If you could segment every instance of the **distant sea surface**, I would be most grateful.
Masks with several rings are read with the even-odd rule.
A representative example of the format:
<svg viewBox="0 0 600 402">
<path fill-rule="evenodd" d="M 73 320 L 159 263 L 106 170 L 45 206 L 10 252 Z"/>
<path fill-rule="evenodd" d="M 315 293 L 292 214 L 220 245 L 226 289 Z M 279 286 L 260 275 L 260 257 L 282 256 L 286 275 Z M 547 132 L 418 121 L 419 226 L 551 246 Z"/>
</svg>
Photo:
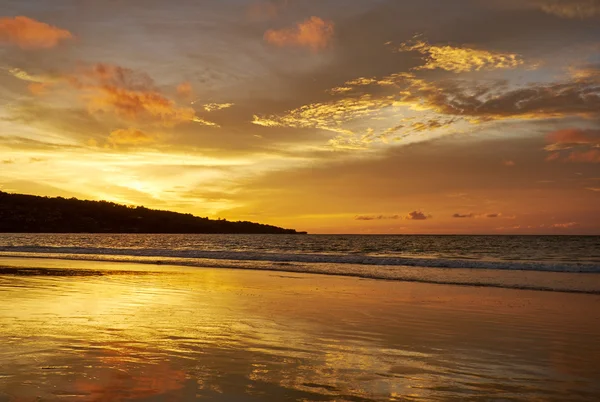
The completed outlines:
<svg viewBox="0 0 600 402">
<path fill-rule="evenodd" d="M 589 293 L 600 293 L 600 236 L 445 236 L 423 235 L 157 235 L 132 234 L 0 234 L 0 257 L 32 257 L 179 265 L 202 267 L 253 269 L 351 276 L 375 279 L 412 281 Z"/>
</svg>

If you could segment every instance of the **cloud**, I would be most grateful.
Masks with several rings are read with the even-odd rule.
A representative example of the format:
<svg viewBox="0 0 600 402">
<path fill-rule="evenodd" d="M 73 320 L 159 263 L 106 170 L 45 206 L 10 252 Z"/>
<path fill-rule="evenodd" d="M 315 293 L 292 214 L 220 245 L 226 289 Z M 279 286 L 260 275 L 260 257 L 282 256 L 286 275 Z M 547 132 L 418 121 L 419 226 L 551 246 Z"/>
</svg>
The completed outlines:
<svg viewBox="0 0 600 402">
<path fill-rule="evenodd" d="M 457 73 L 485 70 L 504 69 L 512 69 L 520 66 L 524 64 L 523 59 L 518 54 L 494 52 L 466 47 L 442 46 L 431 45 L 422 40 L 414 40 L 414 41 L 403 43 L 397 50 L 402 52 L 415 51 L 427 57 L 424 65 L 415 68 L 415 70 L 430 70 L 441 69 Z"/>
<path fill-rule="evenodd" d="M 72 39 L 73 35 L 69 31 L 23 16 L 19 16 L 12 18 L 0 18 L 0 43 L 11 44 L 18 46 L 23 49 L 44 49 L 56 47 L 62 41 Z"/>
<path fill-rule="evenodd" d="M 559 161 L 581 163 L 600 163 L 600 130 L 565 129 L 553 132 L 547 135 L 547 141 L 551 143 L 543 149 L 552 152 L 546 159 L 548 161 Z"/>
<path fill-rule="evenodd" d="M 18 68 L 11 68 L 6 70 L 14 77 L 21 80 L 36 83 L 44 83 L 51 82 L 52 79 L 43 76 L 35 75 L 28 73 L 28 72 Z"/>
<path fill-rule="evenodd" d="M 516 163 L 512 160 L 504 160 L 503 159 L 502 164 L 507 167 L 512 167 L 516 166 Z"/>
<path fill-rule="evenodd" d="M 47 83 L 33 82 L 28 85 L 28 89 L 32 94 L 37 96 L 41 96 L 45 94 L 49 91 L 50 91 L 52 87 L 52 83 Z"/>
<path fill-rule="evenodd" d="M 579 223 L 575 222 L 570 222 L 566 223 L 559 223 L 553 224 L 549 227 L 553 228 L 564 229 L 573 228 L 579 226 Z"/>
<path fill-rule="evenodd" d="M 282 9 L 286 8 L 288 4 L 288 0 L 281 1 L 272 0 L 268 1 L 262 1 L 256 2 L 250 5 L 247 10 L 247 15 L 252 19 L 275 19 L 280 13 Z"/>
<path fill-rule="evenodd" d="M 137 145 L 141 144 L 148 143 L 155 141 L 154 137 L 142 131 L 132 128 L 127 129 L 119 129 L 111 132 L 108 138 L 108 142 L 113 145 Z"/>
<path fill-rule="evenodd" d="M 270 116 L 266 117 L 254 116 L 253 124 L 269 127 L 274 127 L 281 126 L 299 128 L 317 128 L 330 131 L 349 134 L 348 130 L 343 128 L 343 124 L 359 118 L 369 117 L 379 112 L 384 108 L 394 105 L 394 97 L 378 98 L 369 94 L 365 94 L 355 98 L 348 98 L 327 102 L 309 104 L 292 110 L 281 116 Z"/>
<path fill-rule="evenodd" d="M 403 218 L 406 220 L 425 220 L 433 218 L 431 215 L 428 215 L 421 211 L 413 211 L 409 213 Z"/>
<path fill-rule="evenodd" d="M 398 215 L 376 215 L 378 216 L 372 215 L 363 215 L 361 216 L 357 216 L 356 215 L 355 220 L 363 221 L 384 220 L 396 220 L 403 219 Z"/>
<path fill-rule="evenodd" d="M 600 118 L 600 86 L 596 78 L 577 79 L 550 83 L 536 83 L 511 89 L 505 80 L 474 82 L 469 80 L 449 79 L 430 81 L 411 73 L 396 73 L 381 77 L 361 77 L 347 81 L 343 85 L 330 90 L 331 100 L 307 104 L 279 115 L 254 115 L 253 124 L 269 127 L 315 128 L 337 133 L 338 137 L 331 139 L 329 145 L 335 148 L 354 149 L 366 149 L 374 141 L 387 142 L 390 135 L 393 141 L 400 141 L 407 135 L 433 131 L 459 124 L 480 124 L 500 120 L 515 119 L 526 120 L 559 118 L 568 116 L 595 117 Z M 392 115 L 404 114 L 406 109 L 417 116 L 410 117 L 414 121 L 398 123 L 398 119 L 386 127 L 381 127 L 384 123 L 377 123 L 376 131 L 369 133 L 356 132 L 354 121 L 376 120 L 387 120 Z M 443 133 L 452 132 L 446 129 Z"/>
<path fill-rule="evenodd" d="M 264 40 L 268 43 L 280 47 L 304 47 L 316 52 L 325 49 L 330 46 L 332 40 L 334 35 L 334 23 L 330 21 L 326 21 L 318 17 L 314 16 L 302 22 L 298 23 L 296 27 L 277 30 L 271 29 L 264 33 Z"/>
<path fill-rule="evenodd" d="M 598 187 L 589 187 L 585 189 L 591 191 L 596 192 L 600 192 L 600 188 Z"/>
<path fill-rule="evenodd" d="M 431 219 L 433 216 L 425 214 L 421 211 L 412 211 L 405 216 L 395 215 L 360 215 L 355 217 L 355 220 L 362 221 L 389 220 L 424 220 Z"/>
<path fill-rule="evenodd" d="M 547 141 L 552 144 L 544 149 L 550 150 L 568 149 L 564 147 L 571 147 L 575 145 L 600 145 L 600 130 L 587 130 L 572 128 L 571 129 L 567 129 L 555 131 L 547 135 Z"/>
<path fill-rule="evenodd" d="M 188 99 L 193 95 L 193 90 L 191 84 L 188 82 L 182 82 L 177 86 L 176 90 L 179 96 Z"/>
<path fill-rule="evenodd" d="M 460 219 L 469 218 L 474 218 L 477 216 L 473 213 L 471 213 L 465 214 L 456 213 L 451 216 L 454 218 L 462 218 Z"/>
<path fill-rule="evenodd" d="M 222 104 L 216 103 L 211 103 L 203 105 L 204 110 L 208 112 L 216 111 L 228 108 L 234 106 L 234 103 L 220 103 Z"/>
<path fill-rule="evenodd" d="M 166 126 L 171 126 L 186 122 L 196 122 L 210 126 L 217 126 L 216 124 L 197 117 L 193 107 L 180 106 L 173 100 L 161 93 L 156 87 L 151 77 L 144 73 L 112 64 L 99 63 L 91 66 L 81 66 L 73 73 L 64 75 L 57 82 L 44 84 L 44 86 L 29 88 L 36 93 L 43 93 L 60 84 L 78 91 L 80 97 L 86 104 L 90 114 L 111 114 L 123 120 L 159 124 Z"/>
<path fill-rule="evenodd" d="M 589 64 L 581 66 L 573 66 L 569 67 L 568 71 L 572 78 L 576 80 L 595 80 L 596 82 L 600 81 L 600 64 Z"/>
<path fill-rule="evenodd" d="M 14 160 L 10 159 L 8 160 L 2 160 L 1 163 L 4 164 L 14 164 L 15 162 Z"/>
<path fill-rule="evenodd" d="M 570 153 L 564 160 L 569 162 L 582 163 L 600 163 L 600 149 L 594 149 L 587 151 L 575 151 Z"/>
<path fill-rule="evenodd" d="M 540 2 L 539 7 L 545 12 L 562 18 L 579 19 L 591 18 L 600 16 L 600 0 L 546 0 Z"/>
<path fill-rule="evenodd" d="M 464 214 L 456 213 L 451 216 L 454 218 L 464 219 L 467 218 L 491 218 L 489 219 L 498 218 L 502 216 L 502 214 L 500 213 L 493 213 L 481 214 L 477 214 L 470 212 L 472 213 Z"/>
</svg>

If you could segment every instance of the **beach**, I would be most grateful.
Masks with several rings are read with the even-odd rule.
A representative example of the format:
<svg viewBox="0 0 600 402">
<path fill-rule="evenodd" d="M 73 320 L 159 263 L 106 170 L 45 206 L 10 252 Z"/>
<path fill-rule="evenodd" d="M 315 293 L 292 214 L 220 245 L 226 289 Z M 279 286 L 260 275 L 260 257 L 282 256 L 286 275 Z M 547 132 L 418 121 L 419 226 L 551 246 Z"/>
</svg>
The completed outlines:
<svg viewBox="0 0 600 402">
<path fill-rule="evenodd" d="M 75 261 L 41 258 L 0 258 L 0 401 L 43 401 L 210 400 L 226 401 L 299 400 L 363 401 L 414 400 L 597 400 L 600 396 L 600 295 L 420 283 L 298 273 L 92 261 Z"/>
</svg>

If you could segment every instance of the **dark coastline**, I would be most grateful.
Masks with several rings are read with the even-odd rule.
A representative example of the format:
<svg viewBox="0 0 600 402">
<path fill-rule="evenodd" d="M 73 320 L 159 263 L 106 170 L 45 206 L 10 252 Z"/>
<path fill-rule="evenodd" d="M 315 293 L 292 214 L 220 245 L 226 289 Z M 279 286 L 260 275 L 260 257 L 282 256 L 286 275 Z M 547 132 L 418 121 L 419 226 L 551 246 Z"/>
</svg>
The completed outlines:
<svg viewBox="0 0 600 402">
<path fill-rule="evenodd" d="M 105 201 L 89 201 L 72 198 L 68 199 L 60 197 L 55 198 L 18 194 L 11 194 L 0 191 L 0 233 L 91 233 L 114 234 L 307 234 L 291 229 L 245 221 L 232 222 L 222 219 L 216 220 L 163 210 L 153 210 L 140 206 L 132 207 Z"/>
</svg>

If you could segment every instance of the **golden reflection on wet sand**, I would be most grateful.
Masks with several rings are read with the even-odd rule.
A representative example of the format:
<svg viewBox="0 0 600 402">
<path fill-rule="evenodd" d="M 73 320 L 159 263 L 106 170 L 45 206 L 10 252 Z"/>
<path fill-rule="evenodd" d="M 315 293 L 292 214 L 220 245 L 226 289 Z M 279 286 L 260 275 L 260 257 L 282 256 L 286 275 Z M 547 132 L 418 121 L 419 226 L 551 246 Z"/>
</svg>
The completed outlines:
<svg viewBox="0 0 600 402">
<path fill-rule="evenodd" d="M 492 397 L 507 400 L 592 400 L 600 397 L 600 325 L 599 296 L 575 294 L 378 281 L 350 278 L 254 271 L 190 268 L 116 263 L 0 258 L 0 401 L 124 401 L 133 400 L 172 401 L 204 399 L 228 401 L 335 400 L 364 401 L 383 400 L 486 400 Z"/>
</svg>

